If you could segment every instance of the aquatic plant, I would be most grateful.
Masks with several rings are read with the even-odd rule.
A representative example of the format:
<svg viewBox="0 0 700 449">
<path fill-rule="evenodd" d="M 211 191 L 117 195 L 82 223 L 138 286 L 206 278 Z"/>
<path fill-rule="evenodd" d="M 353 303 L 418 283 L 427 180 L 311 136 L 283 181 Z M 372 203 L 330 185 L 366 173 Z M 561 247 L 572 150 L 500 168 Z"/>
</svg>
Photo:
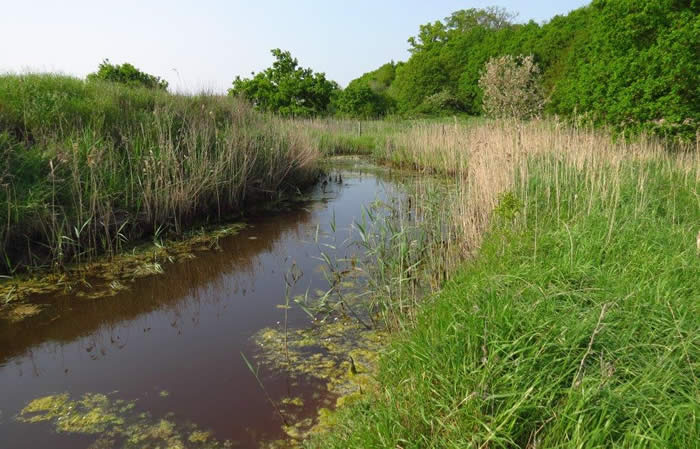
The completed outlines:
<svg viewBox="0 0 700 449">
<path fill-rule="evenodd" d="M 67 392 L 34 399 L 22 409 L 16 419 L 21 422 L 30 424 L 44 422 L 52 423 L 58 433 L 92 435 L 96 438 L 91 447 L 104 447 L 128 449 L 153 449 L 165 447 L 187 449 L 220 449 L 233 447 L 231 441 L 217 441 L 211 432 L 202 430 L 193 424 L 183 424 L 168 416 L 161 418 L 155 418 L 148 413 L 138 410 L 137 401 L 131 400 L 116 399 L 111 395 L 96 393 L 87 393 L 78 399 L 71 397 Z"/>
<path fill-rule="evenodd" d="M 383 345 L 386 332 L 379 330 L 368 330 L 358 322 L 348 318 L 319 324 L 307 329 L 289 329 L 286 334 L 283 327 L 263 329 L 253 337 L 259 349 L 255 354 L 255 360 L 261 365 L 274 372 L 289 374 L 294 382 L 307 378 L 313 378 L 325 385 L 330 398 L 337 397 L 340 405 L 366 393 L 376 387 L 373 378 L 379 350 Z M 305 439 L 310 433 L 318 431 L 319 420 L 298 419 L 293 410 L 288 410 L 283 418 L 285 433 L 294 440 Z M 286 398 L 280 405 L 285 406 L 301 404 L 299 398 Z M 246 360 L 250 369 L 255 372 L 250 362 Z"/>
<path fill-rule="evenodd" d="M 128 289 L 130 284 L 136 279 L 161 274 L 167 264 L 182 262 L 194 258 L 198 252 L 210 250 L 218 245 L 219 239 L 238 233 L 246 225 L 239 223 L 233 223 L 226 225 L 189 232 L 181 238 L 172 240 L 157 239 L 153 244 L 146 244 L 135 247 L 128 253 L 124 252 L 111 257 L 101 256 L 88 263 L 67 265 L 61 273 L 48 273 L 40 272 L 32 276 L 16 276 L 0 284 L 0 298 L 5 298 L 0 304 L 0 317 L 15 322 L 39 313 L 42 309 L 34 304 L 26 303 L 27 299 L 35 295 L 70 293 L 79 298 L 95 299 L 113 296 L 119 292 Z"/>
</svg>

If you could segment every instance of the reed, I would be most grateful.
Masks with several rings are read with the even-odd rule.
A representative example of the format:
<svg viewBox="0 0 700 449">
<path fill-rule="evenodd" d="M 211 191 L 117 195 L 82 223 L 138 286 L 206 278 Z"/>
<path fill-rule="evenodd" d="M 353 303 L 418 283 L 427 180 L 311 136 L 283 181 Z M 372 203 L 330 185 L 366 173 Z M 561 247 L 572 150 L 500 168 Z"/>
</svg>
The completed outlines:
<svg viewBox="0 0 700 449">
<path fill-rule="evenodd" d="M 448 177 L 453 187 L 442 193 L 421 187 L 400 206 L 393 222 L 361 226 L 360 231 L 377 258 L 373 263 L 380 309 L 391 329 L 399 330 L 382 359 L 378 375 L 380 387 L 352 405 L 338 410 L 333 430 L 307 442 L 309 447 L 480 447 L 692 447 L 699 437 L 697 423 L 700 346 L 697 329 L 700 260 L 695 241 L 700 221 L 700 154 L 697 143 L 671 143 L 642 135 L 634 141 L 615 140 L 605 130 L 571 127 L 550 120 L 529 122 L 413 123 L 398 133 L 384 132 L 383 143 L 367 150 L 383 160 Z M 448 273 L 435 287 L 425 282 L 440 268 Z"/>
<path fill-rule="evenodd" d="M 87 83 L 73 78 L 49 75 L 0 76 L 0 221 L 0 273 L 10 273 L 20 268 L 51 265 L 58 268 L 69 262 L 89 260 L 99 254 L 114 254 L 122 250 L 125 243 L 152 235 L 158 230 L 177 235 L 194 222 L 214 222 L 231 215 L 240 214 L 251 200 L 275 200 L 286 192 L 295 192 L 314 181 L 317 175 L 316 161 L 321 153 L 313 140 L 286 121 L 257 113 L 247 104 L 227 97 L 206 94 L 185 96 L 99 83 Z"/>
</svg>

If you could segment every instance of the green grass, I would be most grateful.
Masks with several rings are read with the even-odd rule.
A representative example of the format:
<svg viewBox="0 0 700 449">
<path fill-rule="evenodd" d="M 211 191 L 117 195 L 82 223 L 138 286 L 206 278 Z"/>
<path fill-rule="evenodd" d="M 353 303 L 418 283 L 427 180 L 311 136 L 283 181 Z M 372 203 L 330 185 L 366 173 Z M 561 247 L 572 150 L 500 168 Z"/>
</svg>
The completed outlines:
<svg viewBox="0 0 700 449">
<path fill-rule="evenodd" d="M 611 167 L 595 174 L 620 181 L 605 191 L 597 189 L 587 168 L 561 167 L 563 183 L 553 184 L 546 162 L 532 160 L 528 182 L 502 199 L 476 259 L 469 263 L 434 297 L 422 304 L 415 326 L 397 336 L 380 363 L 379 390 L 336 412 L 333 430 L 308 442 L 309 447 L 338 448 L 579 448 L 622 447 L 694 448 L 700 440 L 700 331 L 700 259 L 695 241 L 700 225 L 700 184 L 692 172 L 685 173 L 663 161 L 623 162 L 616 174 Z"/>
<path fill-rule="evenodd" d="M 119 252 L 125 243 L 152 235 L 157 231 L 170 231 L 179 235 L 193 222 L 214 222 L 228 215 L 241 214 L 248 201 L 275 199 L 286 192 L 294 192 L 314 181 L 318 173 L 315 162 L 320 156 L 316 143 L 293 126 L 276 118 L 257 113 L 247 104 L 228 97 L 204 94 L 192 96 L 174 95 L 162 91 L 127 87 L 113 83 L 87 82 L 70 77 L 53 75 L 1 75 L 0 80 L 0 252 L 0 275 L 36 265 L 61 267 L 66 263 Z"/>
</svg>

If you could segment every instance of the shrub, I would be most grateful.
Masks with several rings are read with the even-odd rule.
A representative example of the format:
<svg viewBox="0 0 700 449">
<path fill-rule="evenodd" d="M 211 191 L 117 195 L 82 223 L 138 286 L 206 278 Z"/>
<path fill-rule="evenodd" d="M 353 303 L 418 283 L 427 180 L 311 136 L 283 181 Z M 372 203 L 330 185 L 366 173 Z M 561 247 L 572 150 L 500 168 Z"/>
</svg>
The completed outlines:
<svg viewBox="0 0 700 449">
<path fill-rule="evenodd" d="M 488 115 L 498 118 L 512 118 L 525 119 L 535 117 L 540 115 L 544 106 L 544 102 L 541 85 L 540 69 L 535 62 L 532 55 L 526 57 L 520 56 L 505 55 L 497 58 L 492 58 L 486 63 L 485 68 L 479 81 L 479 86 L 483 92 L 483 108 Z"/>
<path fill-rule="evenodd" d="M 251 78 L 236 77 L 233 83 L 233 87 L 228 91 L 230 96 L 239 96 L 249 101 L 258 109 L 262 111 L 277 113 L 284 116 L 301 117 L 308 117 L 326 114 L 328 110 L 333 95 L 338 89 L 337 83 L 327 79 L 324 73 L 315 72 L 311 69 L 301 67 L 297 59 L 292 57 L 291 52 L 274 49 L 270 51 L 275 58 L 272 66 L 256 74 Z"/>
<path fill-rule="evenodd" d="M 107 58 L 99 66 L 98 71 L 87 76 L 87 81 L 92 81 L 99 80 L 120 83 L 133 87 L 144 87 L 154 89 L 159 89 L 166 90 L 168 86 L 168 82 L 158 77 L 141 71 L 129 63 L 125 63 L 120 65 L 111 64 Z"/>
</svg>

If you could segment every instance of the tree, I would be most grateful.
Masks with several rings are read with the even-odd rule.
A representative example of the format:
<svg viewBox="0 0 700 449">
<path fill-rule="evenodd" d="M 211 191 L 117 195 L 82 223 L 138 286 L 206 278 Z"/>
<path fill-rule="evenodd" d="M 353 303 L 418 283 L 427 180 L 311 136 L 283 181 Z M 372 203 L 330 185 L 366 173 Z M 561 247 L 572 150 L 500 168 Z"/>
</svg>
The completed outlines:
<svg viewBox="0 0 700 449">
<path fill-rule="evenodd" d="M 555 112 L 563 114 L 586 113 L 595 123 L 610 123 L 626 131 L 649 130 L 662 135 L 681 135 L 691 139 L 695 138 L 700 120 L 700 60 L 698 56 L 700 29 L 700 3 L 694 0 L 676 0 L 645 2 L 630 0 L 596 0 L 591 5 L 586 38 L 577 43 L 568 62 L 569 71 L 553 93 Z"/>
<path fill-rule="evenodd" d="M 407 40 L 411 47 L 409 51 L 413 53 L 429 50 L 447 42 L 456 35 L 467 32 L 477 27 L 495 31 L 511 26 L 513 20 L 517 15 L 498 7 L 488 7 L 483 9 L 471 8 L 457 11 L 445 18 L 445 22 L 437 21 L 420 26 L 418 35 Z"/>
<path fill-rule="evenodd" d="M 445 19 L 448 30 L 460 32 L 465 32 L 477 26 L 492 30 L 499 30 L 511 26 L 517 15 L 499 7 L 488 7 L 483 9 L 472 8 L 455 12 Z"/>
<path fill-rule="evenodd" d="M 166 90 L 168 86 L 168 82 L 158 77 L 141 71 L 129 63 L 119 64 L 111 64 L 107 58 L 98 66 L 98 71 L 87 76 L 87 81 L 95 81 L 97 80 L 120 83 L 132 87 L 144 87 L 154 89 L 159 89 Z"/>
<path fill-rule="evenodd" d="M 478 84 L 488 60 L 506 55 L 531 55 L 542 75 L 541 91 L 547 99 L 546 111 L 563 116 L 580 115 L 593 123 L 611 125 L 624 132 L 650 131 L 659 135 L 694 138 L 700 126 L 700 37 L 700 0 L 594 0 L 588 5 L 554 18 L 546 23 L 512 23 L 513 15 L 497 8 L 459 10 L 442 20 L 422 25 L 417 35 L 409 39 L 410 58 L 404 63 L 393 64 L 365 75 L 348 84 L 363 83 L 378 93 L 385 93 L 393 100 L 397 113 L 405 115 L 463 112 L 474 114 L 482 113 L 484 91 Z"/>
<path fill-rule="evenodd" d="M 337 95 L 333 102 L 335 110 L 338 115 L 362 118 L 377 118 L 386 115 L 390 107 L 390 99 L 383 94 L 377 93 L 373 89 L 366 85 L 359 84 L 349 86 Z"/>
<path fill-rule="evenodd" d="M 492 58 L 487 63 L 478 84 L 483 91 L 483 103 L 484 111 L 490 116 L 498 118 L 510 118 L 525 119 L 540 115 L 544 105 L 544 101 L 541 88 L 540 71 L 532 55 L 526 57 L 520 56 L 505 55 L 497 58 Z"/>
<path fill-rule="evenodd" d="M 377 93 L 382 94 L 386 93 L 396 77 L 396 70 L 399 65 L 392 61 L 383 65 L 374 71 L 368 72 L 356 79 L 351 81 L 346 88 L 352 88 L 362 86 L 367 86 Z"/>
<path fill-rule="evenodd" d="M 270 51 L 275 59 L 271 67 L 248 78 L 243 79 L 238 75 L 234 81 L 232 88 L 228 91 L 230 95 L 243 97 L 252 102 L 254 106 L 261 110 L 278 113 L 287 116 L 313 116 L 327 113 L 332 97 L 339 88 L 335 81 L 327 80 L 324 73 L 314 73 L 312 69 L 300 67 L 297 59 L 292 57 L 291 52 L 274 49 Z"/>
</svg>

